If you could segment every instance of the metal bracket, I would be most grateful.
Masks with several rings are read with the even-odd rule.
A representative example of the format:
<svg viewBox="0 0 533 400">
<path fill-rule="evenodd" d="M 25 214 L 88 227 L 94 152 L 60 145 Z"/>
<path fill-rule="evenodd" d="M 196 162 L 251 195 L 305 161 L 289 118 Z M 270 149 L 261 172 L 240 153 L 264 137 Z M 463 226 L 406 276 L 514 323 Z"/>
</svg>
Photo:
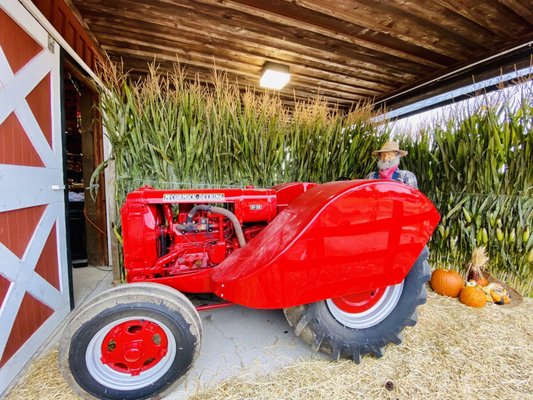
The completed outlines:
<svg viewBox="0 0 533 400">
<path fill-rule="evenodd" d="M 52 190 L 57 191 L 63 190 L 67 187 L 64 185 L 51 185 L 48 187 Z"/>
<path fill-rule="evenodd" d="M 53 54 L 55 51 L 55 46 L 56 42 L 53 37 L 49 34 L 48 35 L 48 50 Z"/>
</svg>

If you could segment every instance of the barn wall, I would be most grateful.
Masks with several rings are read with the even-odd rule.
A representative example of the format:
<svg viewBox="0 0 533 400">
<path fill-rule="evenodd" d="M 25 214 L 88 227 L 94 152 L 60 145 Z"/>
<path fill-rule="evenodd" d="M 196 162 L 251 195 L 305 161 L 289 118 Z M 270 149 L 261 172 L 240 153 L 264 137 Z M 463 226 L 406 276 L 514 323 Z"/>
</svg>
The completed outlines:
<svg viewBox="0 0 533 400">
<path fill-rule="evenodd" d="M 89 36 L 84 28 L 65 1 L 61 0 L 33 0 L 33 2 L 41 12 L 88 66 L 93 70 L 96 68 L 98 60 L 101 56 L 94 41 Z"/>
</svg>

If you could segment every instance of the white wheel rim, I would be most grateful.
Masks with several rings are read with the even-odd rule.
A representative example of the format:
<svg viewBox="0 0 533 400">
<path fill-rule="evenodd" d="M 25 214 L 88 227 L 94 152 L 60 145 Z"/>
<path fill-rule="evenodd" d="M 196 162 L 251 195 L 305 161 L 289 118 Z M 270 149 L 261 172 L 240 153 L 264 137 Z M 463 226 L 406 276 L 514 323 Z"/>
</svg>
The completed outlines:
<svg viewBox="0 0 533 400">
<path fill-rule="evenodd" d="M 401 296 L 403 290 L 404 280 L 402 282 L 396 285 L 388 286 L 381 298 L 376 304 L 366 311 L 359 313 L 349 313 L 341 309 L 330 299 L 326 300 L 326 303 L 330 312 L 337 321 L 349 328 L 360 329 L 368 328 L 374 326 L 384 320 L 395 308 Z"/>
<path fill-rule="evenodd" d="M 176 342 L 174 336 L 168 327 L 159 321 L 142 316 L 133 316 L 114 321 L 99 330 L 92 339 L 87 347 L 85 357 L 86 365 L 89 373 L 97 382 L 106 387 L 114 390 L 129 391 L 142 388 L 154 383 L 164 375 L 170 368 L 176 356 Z M 167 336 L 168 344 L 167 352 L 156 365 L 136 376 L 126 373 L 122 373 L 111 368 L 100 360 L 102 354 L 101 350 L 103 341 L 105 337 L 113 327 L 130 320 L 143 320 L 152 322 L 158 325 L 164 332 Z"/>
</svg>

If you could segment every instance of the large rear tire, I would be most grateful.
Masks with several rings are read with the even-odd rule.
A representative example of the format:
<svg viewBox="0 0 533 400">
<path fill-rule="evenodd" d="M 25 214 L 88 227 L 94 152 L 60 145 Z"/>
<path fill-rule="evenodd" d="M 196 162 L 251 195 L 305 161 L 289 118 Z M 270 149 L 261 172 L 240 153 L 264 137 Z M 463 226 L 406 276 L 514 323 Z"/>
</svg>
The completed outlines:
<svg viewBox="0 0 533 400">
<path fill-rule="evenodd" d="M 320 351 L 331 355 L 333 359 L 337 360 L 341 357 L 351 358 L 358 364 L 362 355 L 367 354 L 372 354 L 377 357 L 381 357 L 383 353 L 383 347 L 389 343 L 401 344 L 402 338 L 401 333 L 406 326 L 415 326 L 417 319 L 416 307 L 426 302 L 427 295 L 425 285 L 430 277 L 430 270 L 427 261 L 428 250 L 425 248 L 404 280 L 399 284 L 369 292 L 366 299 L 362 300 L 360 295 L 347 296 L 284 309 L 285 316 L 297 335 L 312 346 L 315 351 Z"/>
<path fill-rule="evenodd" d="M 65 380 L 82 397 L 88 399 L 133 399 L 160 398 L 175 388 L 195 361 L 200 349 L 202 330 L 200 318 L 192 303 L 182 294 L 171 288 L 157 284 L 141 283 L 122 286 L 106 291 L 74 312 L 63 334 L 59 351 L 59 365 Z"/>
</svg>

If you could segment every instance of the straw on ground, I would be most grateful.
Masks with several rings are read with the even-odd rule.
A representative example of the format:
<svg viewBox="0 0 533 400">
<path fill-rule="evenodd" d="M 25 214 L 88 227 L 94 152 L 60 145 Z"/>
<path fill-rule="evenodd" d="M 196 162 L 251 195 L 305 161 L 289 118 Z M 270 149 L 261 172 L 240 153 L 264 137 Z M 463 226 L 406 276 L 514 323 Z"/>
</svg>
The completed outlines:
<svg viewBox="0 0 533 400">
<path fill-rule="evenodd" d="M 413 328 L 407 328 L 404 333 L 404 341 L 400 346 L 388 345 L 383 359 L 364 357 L 359 365 L 346 360 L 340 362 L 314 361 L 301 360 L 272 374 L 257 376 L 244 369 L 238 377 L 227 380 L 213 388 L 204 388 L 192 396 L 190 400 L 285 399 L 443 399 L 529 399 L 533 390 L 533 300 L 528 298 L 517 308 L 508 308 L 494 305 L 479 309 L 469 308 L 452 299 L 437 295 L 429 291 L 427 304 L 419 308 L 419 323 Z M 8 400 L 20 399 L 65 400 L 77 398 L 64 383 L 56 367 L 57 352 L 53 351 L 34 363 L 27 374 L 8 396 Z"/>
</svg>

